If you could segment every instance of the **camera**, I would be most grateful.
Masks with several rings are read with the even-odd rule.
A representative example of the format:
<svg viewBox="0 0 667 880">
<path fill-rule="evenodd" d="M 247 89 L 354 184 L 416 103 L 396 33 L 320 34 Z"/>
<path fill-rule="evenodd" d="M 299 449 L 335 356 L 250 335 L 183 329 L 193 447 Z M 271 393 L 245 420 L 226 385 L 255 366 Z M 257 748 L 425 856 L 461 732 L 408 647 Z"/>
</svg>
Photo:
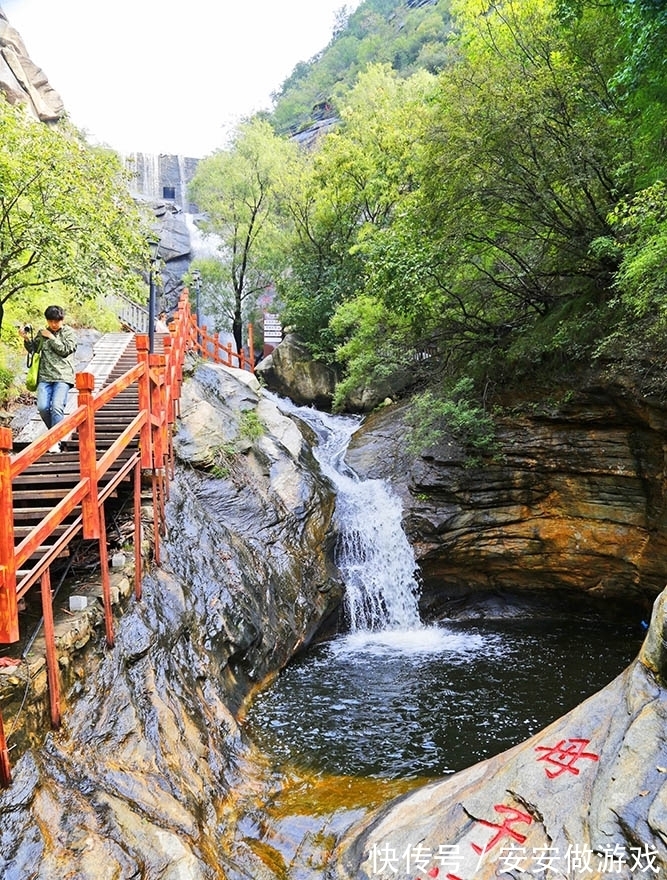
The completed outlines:
<svg viewBox="0 0 667 880">
<path fill-rule="evenodd" d="M 28 324 L 27 324 L 25 325 L 24 325 L 23 329 L 25 333 L 31 333 L 33 328 L 32 329 L 32 325 Z"/>
</svg>

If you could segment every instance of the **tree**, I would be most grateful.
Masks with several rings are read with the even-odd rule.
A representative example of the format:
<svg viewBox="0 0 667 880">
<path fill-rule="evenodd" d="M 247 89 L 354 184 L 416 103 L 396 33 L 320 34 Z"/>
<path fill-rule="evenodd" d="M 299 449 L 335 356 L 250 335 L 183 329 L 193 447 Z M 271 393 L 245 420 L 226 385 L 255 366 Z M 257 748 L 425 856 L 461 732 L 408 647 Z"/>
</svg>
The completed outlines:
<svg viewBox="0 0 667 880">
<path fill-rule="evenodd" d="M 340 332 L 329 322 L 337 308 L 362 293 L 365 277 L 365 251 L 362 243 L 393 222 L 397 206 L 411 189 L 419 150 L 419 131 L 426 112 L 427 98 L 435 87 L 435 78 L 423 71 L 407 80 L 402 79 L 386 65 L 373 65 L 362 74 L 341 110 L 341 127 L 325 138 L 301 177 L 301 189 L 291 200 L 296 240 L 291 256 L 292 271 L 281 289 L 285 305 L 285 321 L 296 326 L 317 356 L 330 360 Z M 350 324 L 344 321 L 336 325 L 347 335 Z"/>
<path fill-rule="evenodd" d="M 288 221 L 282 207 L 282 201 L 296 158 L 297 146 L 276 136 L 268 123 L 257 117 L 240 125 L 229 149 L 218 151 L 200 163 L 190 186 L 191 196 L 207 217 L 203 225 L 207 231 L 216 233 L 222 241 L 219 247 L 222 270 L 222 283 L 232 298 L 232 332 L 239 351 L 242 347 L 242 330 L 245 313 L 282 272 L 285 255 L 282 245 Z"/>
<path fill-rule="evenodd" d="M 88 146 L 66 121 L 53 128 L 38 122 L 0 98 L 0 330 L 8 299 L 59 283 L 75 301 L 82 302 L 114 289 L 131 294 L 138 291 L 142 283 L 136 270 L 143 262 L 148 228 L 129 193 L 126 176 L 118 156 L 110 151 Z"/>
<path fill-rule="evenodd" d="M 490 353 L 501 355 L 532 337 L 536 341 L 550 314 L 579 300 L 583 309 L 603 298 L 612 280 L 614 264 L 591 249 L 592 242 L 610 233 L 609 212 L 629 182 L 622 172 L 631 158 L 631 139 L 609 84 L 618 64 L 617 21 L 612 10 L 591 10 L 567 28 L 557 18 L 550 0 L 522 0 L 490 5 L 464 0 L 457 5 L 458 61 L 442 73 L 428 124 L 423 130 L 413 192 L 404 197 L 391 225 L 364 242 L 368 290 L 424 328 L 449 356 L 459 351 L 462 364 L 472 355 L 488 365 Z M 556 337 L 551 331 L 540 342 L 550 345 Z"/>
</svg>

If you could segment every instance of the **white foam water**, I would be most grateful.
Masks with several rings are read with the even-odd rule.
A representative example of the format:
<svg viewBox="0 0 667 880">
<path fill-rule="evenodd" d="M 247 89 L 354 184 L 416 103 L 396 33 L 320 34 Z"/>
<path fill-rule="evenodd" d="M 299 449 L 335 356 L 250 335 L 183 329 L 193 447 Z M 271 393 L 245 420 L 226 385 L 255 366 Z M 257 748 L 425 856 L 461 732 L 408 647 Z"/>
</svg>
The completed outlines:
<svg viewBox="0 0 667 880">
<path fill-rule="evenodd" d="M 446 655 L 451 658 L 473 655 L 483 649 L 489 650 L 489 639 L 481 635 L 467 632 L 455 631 L 436 626 L 421 626 L 414 628 L 377 631 L 354 631 L 344 635 L 340 635 L 327 646 L 335 657 L 355 656 L 366 655 L 380 659 L 388 655 L 395 655 L 399 653 L 404 656 L 425 659 L 433 656 Z"/>
</svg>

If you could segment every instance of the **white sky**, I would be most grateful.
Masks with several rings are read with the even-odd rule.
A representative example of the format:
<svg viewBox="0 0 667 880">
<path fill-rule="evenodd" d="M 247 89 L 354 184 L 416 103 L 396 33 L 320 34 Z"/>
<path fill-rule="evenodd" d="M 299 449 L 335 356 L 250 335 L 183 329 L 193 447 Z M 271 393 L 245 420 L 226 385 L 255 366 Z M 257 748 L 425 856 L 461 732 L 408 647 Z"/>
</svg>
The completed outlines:
<svg viewBox="0 0 667 880">
<path fill-rule="evenodd" d="M 270 98 L 299 61 L 308 60 L 330 42 L 337 10 L 345 6 L 352 12 L 361 0 L 171 0 L 115 0 L 103 3 L 98 0 L 0 0 L 0 8 L 21 36 L 32 61 L 43 69 L 52 87 L 59 93 L 73 122 L 87 133 L 90 143 L 105 143 L 121 152 L 171 153 L 199 157 L 225 145 L 226 132 L 242 117 L 271 106 Z"/>
</svg>

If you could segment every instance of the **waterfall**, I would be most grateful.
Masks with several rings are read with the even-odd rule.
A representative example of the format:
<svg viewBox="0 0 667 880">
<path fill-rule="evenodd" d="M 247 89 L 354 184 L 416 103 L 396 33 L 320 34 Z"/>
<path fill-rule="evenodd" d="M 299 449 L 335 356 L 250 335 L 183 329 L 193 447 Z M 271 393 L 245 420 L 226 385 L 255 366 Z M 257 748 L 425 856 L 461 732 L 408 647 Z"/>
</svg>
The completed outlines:
<svg viewBox="0 0 667 880">
<path fill-rule="evenodd" d="M 130 185 L 130 190 L 133 195 L 149 199 L 157 199 L 161 197 L 161 180 L 159 160 L 159 155 L 137 152 L 120 154 L 125 166 L 132 176 L 132 181 Z"/>
<path fill-rule="evenodd" d="M 418 607 L 419 589 L 415 557 L 402 527 L 402 506 L 399 498 L 385 480 L 361 480 L 345 462 L 344 457 L 351 438 L 360 425 L 360 418 L 333 416 L 308 407 L 296 407 L 288 401 L 271 395 L 281 410 L 306 422 L 319 438 L 313 452 L 323 471 L 336 489 L 335 521 L 338 534 L 335 552 L 335 560 L 345 582 L 346 611 L 351 631 L 415 630 L 422 627 Z"/>
<path fill-rule="evenodd" d="M 185 223 L 190 237 L 193 258 L 207 258 L 220 260 L 220 247 L 222 242 L 219 236 L 214 233 L 204 233 L 195 222 L 195 218 L 192 213 L 184 212 Z"/>
<path fill-rule="evenodd" d="M 188 185 L 186 173 L 186 165 L 184 156 L 177 155 L 178 182 L 176 189 L 176 200 L 184 212 L 189 211 Z"/>
</svg>

